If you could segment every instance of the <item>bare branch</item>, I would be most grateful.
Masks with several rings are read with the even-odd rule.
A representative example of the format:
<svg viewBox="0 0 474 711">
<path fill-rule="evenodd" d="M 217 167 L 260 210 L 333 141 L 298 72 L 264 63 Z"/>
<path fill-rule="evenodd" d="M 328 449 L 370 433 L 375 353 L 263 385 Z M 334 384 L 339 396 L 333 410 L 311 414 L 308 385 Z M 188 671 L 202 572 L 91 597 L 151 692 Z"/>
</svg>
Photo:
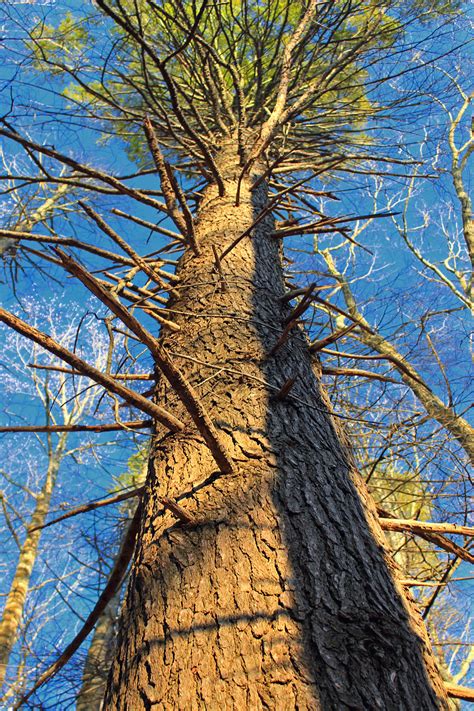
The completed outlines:
<svg viewBox="0 0 474 711">
<path fill-rule="evenodd" d="M 52 338 L 26 323 L 4 309 L 0 308 L 0 320 L 24 336 L 33 341 L 69 364 L 76 370 L 103 386 L 107 390 L 121 397 L 131 405 L 147 413 L 173 431 L 179 431 L 184 428 L 184 424 L 172 415 L 151 401 L 122 385 L 111 376 L 101 372 L 55 341 Z"/>
<path fill-rule="evenodd" d="M 419 533 L 419 531 L 424 532 L 447 533 L 474 537 L 474 528 L 454 524 L 429 522 L 423 521 L 405 519 L 387 518 L 380 518 L 380 524 L 384 530 Z"/>
<path fill-rule="evenodd" d="M 79 278 L 84 285 L 116 314 L 131 331 L 148 347 L 154 358 L 157 365 L 162 371 L 185 406 L 212 453 L 222 472 L 229 473 L 233 471 L 233 464 L 226 451 L 214 426 L 194 390 L 174 364 L 169 356 L 160 344 L 124 306 L 101 286 L 96 279 L 70 257 L 60 250 L 56 250 L 65 268 L 72 274 Z"/>
<path fill-rule="evenodd" d="M 75 508 L 69 511 L 63 515 L 52 520 L 42 525 L 30 529 L 30 532 L 37 530 L 43 529 L 80 514 L 88 512 L 99 508 L 117 503 L 136 497 L 140 497 L 146 487 L 142 486 L 124 493 L 119 494 L 97 501 L 91 502 Z"/>
<path fill-rule="evenodd" d="M 140 429 L 151 427 L 153 423 L 152 420 L 136 420 L 132 421 L 105 424 L 99 425 L 66 425 L 22 426 L 0 427 L 0 433 L 30 432 L 41 433 L 70 432 L 103 432 Z M 79 371 L 69 371 L 79 373 Z"/>
<path fill-rule="evenodd" d="M 107 583 L 96 604 L 80 631 L 55 662 L 43 672 L 35 683 L 17 702 L 14 706 L 15 711 L 21 708 L 34 692 L 55 675 L 64 667 L 85 640 L 94 627 L 99 617 L 120 586 L 123 580 L 133 553 L 141 519 L 141 506 L 138 505 L 132 521 L 128 528 L 127 533 L 122 543 L 121 549 Z"/>
<path fill-rule="evenodd" d="M 457 698 L 468 701 L 474 702 L 474 689 L 469 687 L 462 686 L 458 686 L 453 684 L 445 683 L 445 687 L 447 691 L 449 697 L 453 698 Z"/>
</svg>

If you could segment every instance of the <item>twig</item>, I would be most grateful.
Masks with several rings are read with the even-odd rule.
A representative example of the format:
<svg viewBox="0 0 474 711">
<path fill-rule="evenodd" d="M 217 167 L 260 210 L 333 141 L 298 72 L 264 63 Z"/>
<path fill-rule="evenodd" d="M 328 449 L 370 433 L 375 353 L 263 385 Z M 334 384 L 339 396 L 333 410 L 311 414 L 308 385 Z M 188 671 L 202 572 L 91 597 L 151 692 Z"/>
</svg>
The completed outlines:
<svg viewBox="0 0 474 711">
<path fill-rule="evenodd" d="M 38 369 L 54 371 L 77 375 L 83 375 L 80 371 L 63 367 L 57 366 L 44 365 L 29 363 L 27 367 Z M 116 373 L 111 376 L 119 380 L 155 380 L 155 375 L 151 373 L 125 374 Z"/>
<path fill-rule="evenodd" d="M 142 305 L 141 307 L 143 311 L 160 323 L 160 325 L 165 327 L 174 332 L 178 332 L 182 329 L 179 325 L 172 321 L 163 317 L 160 313 L 161 309 L 157 307 L 150 308 L 146 308 Z M 140 305 L 139 303 L 136 305 Z"/>
<path fill-rule="evenodd" d="M 41 154 L 46 155 L 72 168 L 78 172 L 100 181 L 115 188 L 119 193 L 124 194 L 138 201 L 148 205 L 162 212 L 168 213 L 166 206 L 162 203 L 153 199 L 141 191 L 130 188 L 114 177 L 95 169 L 80 163 L 71 158 L 60 153 L 54 149 L 48 147 L 28 140 L 16 133 L 0 128 L 0 134 L 16 142 L 25 147 Z"/>
<path fill-rule="evenodd" d="M 389 356 L 384 355 L 380 354 L 374 355 L 365 355 L 343 352 L 326 348 L 319 349 L 326 354 L 343 358 L 363 360 L 388 360 L 392 362 Z"/>
<path fill-rule="evenodd" d="M 170 413 L 151 401 L 117 382 L 113 377 L 101 372 L 55 341 L 50 337 L 0 307 L 0 320 L 18 332 L 33 341 L 58 357 L 86 376 L 103 386 L 107 390 L 121 397 L 131 405 L 145 412 L 173 431 L 180 431 L 184 429 L 184 424 Z"/>
<path fill-rule="evenodd" d="M 297 288 L 287 292 L 282 296 L 280 297 L 280 301 L 283 303 L 287 303 L 295 298 L 304 294 L 307 292 L 307 287 L 300 287 L 302 288 Z"/>
<path fill-rule="evenodd" d="M 101 230 L 123 249 L 140 269 L 164 290 L 170 293 L 175 293 L 172 287 L 166 284 L 161 277 L 156 269 L 155 269 L 129 245 L 129 243 L 121 238 L 101 217 L 98 213 L 89 206 L 81 201 L 79 201 L 79 205 L 86 213 L 98 226 Z"/>
<path fill-rule="evenodd" d="M 146 299 L 151 299 L 156 301 L 159 303 L 164 305 L 168 303 L 168 299 L 160 295 L 155 292 L 155 288 L 151 289 L 146 289 L 142 287 L 139 287 L 132 283 L 127 282 L 126 289 L 135 292 L 140 295 L 146 297 Z M 121 279 L 120 277 L 110 272 L 107 271 L 103 273 L 110 279 L 115 282 L 120 283 Z M 101 283 L 105 285 L 110 286 L 105 280 L 101 280 Z M 126 290 L 123 292 L 126 293 Z"/>
<path fill-rule="evenodd" d="M 282 386 L 280 390 L 274 395 L 275 399 L 280 401 L 285 399 L 294 385 L 297 379 L 297 376 L 288 378 Z"/>
<path fill-rule="evenodd" d="M 166 162 L 160 149 L 156 135 L 151 120 L 146 115 L 143 123 L 146 139 L 156 167 L 160 176 L 161 186 L 169 214 L 180 231 L 187 240 L 192 245 L 195 252 L 199 253 L 196 242 L 194 232 L 194 227 L 192 217 L 184 197 L 180 192 L 174 175 L 170 166 Z M 182 214 L 176 204 L 177 198 L 183 209 L 183 201 L 185 206 Z"/>
<path fill-rule="evenodd" d="M 180 242 L 185 242 L 185 239 L 179 234 L 155 224 L 151 222 L 122 211 L 122 210 L 116 208 L 112 208 L 112 213 L 118 216 L 129 220 L 152 231 L 154 231 L 169 237 Z"/>
<path fill-rule="evenodd" d="M 269 352 L 268 351 L 267 357 L 272 356 L 287 340 L 290 332 L 297 323 L 299 318 L 310 305 L 313 297 L 313 292 L 316 285 L 317 284 L 313 283 L 305 289 L 305 295 L 301 301 L 293 310 L 284 322 L 286 324 L 284 330 L 275 344 Z"/>
<path fill-rule="evenodd" d="M 69 256 L 60 250 L 55 251 L 61 259 L 64 268 L 76 277 L 120 319 L 151 352 L 156 364 L 161 370 L 183 403 L 214 457 L 222 473 L 230 473 L 234 470 L 234 466 L 222 442 L 216 429 L 193 388 L 175 365 L 164 348 L 159 343 L 147 330 L 121 303 L 102 287 L 91 274 Z M 151 402 L 142 397 L 145 402 Z"/>
<path fill-rule="evenodd" d="M 194 227 L 194 221 L 184 193 L 180 186 L 174 173 L 169 163 L 165 163 L 166 169 L 182 211 L 187 229 L 188 242 L 197 256 L 200 252 L 197 242 Z"/>
<path fill-rule="evenodd" d="M 310 305 L 312 300 L 312 297 L 316 284 L 312 282 L 307 288 L 304 293 L 303 299 L 297 304 L 293 310 L 285 320 L 284 323 L 287 324 L 300 318 Z"/>
<path fill-rule="evenodd" d="M 330 375 L 340 376 L 359 377 L 381 380 L 382 381 L 397 384 L 402 384 L 396 379 L 366 370 L 354 368 L 330 367 L 322 366 L 321 370 L 323 374 Z"/>
<path fill-rule="evenodd" d="M 296 324 L 296 321 L 290 321 L 285 327 L 283 331 L 278 339 L 274 345 L 270 350 L 267 355 L 267 357 L 270 357 L 276 353 L 279 349 L 287 340 L 289 336 L 290 332 Z"/>
<path fill-rule="evenodd" d="M 181 506 L 174 501 L 166 497 L 158 497 L 158 500 L 163 504 L 165 508 L 170 510 L 181 522 L 188 526 L 197 523 L 196 519 L 190 514 Z"/>
<path fill-rule="evenodd" d="M 220 257 L 214 244 L 213 243 L 212 248 L 216 267 L 219 277 L 220 288 L 221 292 L 227 291 L 227 285 L 225 277 L 223 273 Z"/>
<path fill-rule="evenodd" d="M 317 352 L 329 345 L 335 342 L 341 338 L 349 333 L 356 328 L 358 324 L 354 323 L 346 327 L 334 332 L 326 337 L 322 339 L 312 342 L 309 348 L 310 352 L 313 353 Z"/>
<path fill-rule="evenodd" d="M 337 218 L 324 217 L 321 221 L 293 226 L 275 231 L 272 236 L 279 238 L 299 234 L 310 234 L 327 225 L 335 226 L 335 225 L 343 223 L 366 219 L 372 219 L 384 217 L 390 217 L 399 214 L 398 212 L 389 212 L 385 213 L 376 213 L 350 217 L 335 217 Z"/>
<path fill-rule="evenodd" d="M 145 486 L 141 486 L 131 491 L 113 496 L 108 498 L 82 505 L 71 510 L 61 516 L 54 519 L 40 526 L 37 526 L 29 529 L 30 533 L 37 530 L 41 530 L 50 526 L 77 515 L 91 511 L 101 507 L 110 505 L 135 497 L 139 497 L 145 489 Z"/>
<path fill-rule="evenodd" d="M 362 321 L 353 316 L 349 313 L 341 308 L 324 299 L 317 295 L 314 295 L 314 301 L 323 305 L 328 309 L 337 313 L 344 316 L 364 330 L 372 335 L 375 335 L 374 331 Z"/>
<path fill-rule="evenodd" d="M 58 237 L 53 235 L 33 234 L 28 232 L 0 229 L 0 237 L 4 237 L 10 239 L 15 239 L 19 241 L 23 240 L 37 242 L 43 244 L 56 244 L 64 247 L 69 246 L 77 248 L 111 261 L 126 265 L 134 265 L 134 261 L 128 258 L 93 245 L 90 245 L 74 238 L 62 237 Z"/>
</svg>

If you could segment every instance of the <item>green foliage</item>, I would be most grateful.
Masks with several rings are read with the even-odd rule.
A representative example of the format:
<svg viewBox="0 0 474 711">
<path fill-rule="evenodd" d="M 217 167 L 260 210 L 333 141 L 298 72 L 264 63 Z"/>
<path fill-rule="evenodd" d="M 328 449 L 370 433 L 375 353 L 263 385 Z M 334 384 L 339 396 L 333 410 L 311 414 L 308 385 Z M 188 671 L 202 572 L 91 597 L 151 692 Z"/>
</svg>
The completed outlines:
<svg viewBox="0 0 474 711">
<path fill-rule="evenodd" d="M 142 486 L 145 482 L 146 476 L 149 448 L 148 444 L 143 446 L 134 454 L 128 459 L 127 465 L 127 469 L 117 477 L 117 483 L 116 492 L 125 488 L 130 488 Z"/>
<path fill-rule="evenodd" d="M 108 0 L 104 9 L 102 1 L 97 3 L 100 11 L 113 14 L 111 23 L 104 24 L 104 18 L 82 11 L 80 18 L 67 11 L 56 27 L 38 25 L 32 34 L 29 46 L 37 69 L 61 76 L 63 92 L 71 107 L 88 111 L 108 124 L 107 128 L 124 139 L 128 146 L 129 157 L 141 164 L 146 153 L 140 119 L 146 113 L 152 115 L 165 151 L 180 152 L 182 126 L 171 126 L 170 117 L 176 116 L 176 102 L 188 127 L 213 146 L 225 133 L 235 131 L 238 124 L 256 131 L 272 112 L 279 92 L 286 47 L 305 14 L 307 3 L 284 0 L 257 1 L 237 0 L 222 3 L 189 1 L 156 3 L 150 0 L 125 0 L 119 3 Z M 454 13 L 459 6 L 458 2 L 415 0 L 404 2 L 365 0 L 354 4 L 341 1 L 320 3 L 299 44 L 294 48 L 286 104 L 296 112 L 286 118 L 285 150 L 291 150 L 301 142 L 302 125 L 306 139 L 334 138 L 342 148 L 346 144 L 367 143 L 367 137 L 361 135 L 369 119 L 382 108 L 366 92 L 364 86 L 373 76 L 367 68 L 401 41 L 410 23 L 441 13 Z"/>
<path fill-rule="evenodd" d="M 60 74 L 63 66 L 73 70 L 79 66 L 82 53 L 88 44 L 89 34 L 83 21 L 78 21 L 71 12 L 67 11 L 62 19 L 56 27 L 41 22 L 35 26 L 31 33 L 31 40 L 27 43 L 34 58 L 36 68 L 40 70 L 45 69 L 53 74 Z"/>
</svg>

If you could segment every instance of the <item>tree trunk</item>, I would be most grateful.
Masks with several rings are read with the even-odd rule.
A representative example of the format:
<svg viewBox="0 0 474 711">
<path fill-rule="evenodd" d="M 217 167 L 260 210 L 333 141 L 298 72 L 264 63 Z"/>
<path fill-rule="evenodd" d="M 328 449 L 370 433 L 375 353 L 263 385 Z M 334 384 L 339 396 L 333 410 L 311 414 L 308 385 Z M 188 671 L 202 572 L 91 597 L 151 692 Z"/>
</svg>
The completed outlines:
<svg viewBox="0 0 474 711">
<path fill-rule="evenodd" d="M 3 686 L 11 653 L 16 642 L 26 601 L 31 575 L 36 561 L 41 530 L 30 531 L 30 529 L 43 525 L 49 510 L 51 498 L 59 468 L 67 437 L 61 437 L 55 452 L 51 453 L 43 486 L 37 497 L 34 511 L 30 521 L 30 525 L 20 551 L 17 565 L 7 598 L 0 623 L 0 688 Z"/>
<path fill-rule="evenodd" d="M 105 692 L 108 673 L 113 659 L 117 629 L 117 618 L 120 612 L 121 594 L 124 585 L 123 581 L 97 621 L 84 665 L 81 688 L 76 699 L 76 711 L 101 711 Z M 122 551 L 122 547 L 127 537 L 136 507 L 129 506 L 129 521 L 125 526 L 120 537 L 120 545 L 112 566 L 112 570 Z M 139 480 L 142 484 L 145 475 Z"/>
<path fill-rule="evenodd" d="M 172 435 L 157 429 L 151 454 L 141 530 L 120 629 L 117 654 L 110 673 L 104 709 L 135 711 L 143 709 L 345 709 L 447 709 L 447 698 L 420 617 L 397 579 L 370 496 L 352 465 L 343 434 L 319 382 L 303 331 L 294 326 L 286 342 L 272 352 L 292 308 L 283 302 L 284 286 L 279 243 L 271 235 L 274 225 L 268 216 L 221 262 L 227 285 L 221 283 L 212 247 L 219 253 L 244 232 L 268 203 L 265 183 L 250 191 L 259 169 L 242 182 L 239 208 L 234 205 L 240 169 L 232 145 L 221 150 L 218 162 L 226 184 L 226 195 L 219 198 L 213 185 L 205 190 L 195 230 L 201 255 L 187 251 L 179 263 L 179 298 L 172 298 L 169 315 L 182 327 L 178 333 L 165 333 L 161 340 L 200 395 L 236 464 L 236 474 L 220 475 L 207 448 L 190 422 L 188 431 Z M 158 401 L 183 420 L 190 421 L 172 390 L 160 381 L 157 391 Z M 158 500 L 163 496 L 175 499 L 196 521 L 183 527 Z M 297 378 L 286 399 L 274 396 L 286 381 Z"/>
<path fill-rule="evenodd" d="M 76 700 L 76 711 L 98 711 L 102 709 L 107 677 L 112 661 L 116 632 L 116 621 L 120 606 L 120 588 L 101 614 L 95 628 L 84 666 L 81 688 Z"/>
</svg>

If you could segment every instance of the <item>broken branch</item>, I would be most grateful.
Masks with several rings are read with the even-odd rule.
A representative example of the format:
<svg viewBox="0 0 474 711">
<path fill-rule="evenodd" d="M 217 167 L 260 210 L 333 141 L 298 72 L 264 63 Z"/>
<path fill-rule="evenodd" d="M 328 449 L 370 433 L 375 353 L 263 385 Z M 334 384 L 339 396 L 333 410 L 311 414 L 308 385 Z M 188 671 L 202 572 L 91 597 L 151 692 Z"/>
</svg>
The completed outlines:
<svg viewBox="0 0 474 711">
<path fill-rule="evenodd" d="M 180 431 L 185 428 L 183 423 L 158 405 L 122 385 L 111 376 L 101 372 L 55 341 L 50 337 L 0 307 L 0 320 L 22 335 L 33 341 L 69 364 L 76 370 L 103 386 L 107 390 L 121 397 L 131 405 L 145 412 L 173 431 Z"/>
<path fill-rule="evenodd" d="M 174 364 L 166 351 L 141 323 L 86 270 L 65 253 L 60 250 L 56 251 L 65 269 L 75 276 L 121 320 L 149 349 L 153 356 L 156 364 L 162 371 L 184 405 L 209 448 L 217 463 L 222 473 L 231 473 L 234 468 L 233 463 L 226 451 L 217 431 L 193 388 Z M 142 397 L 145 402 L 151 402 Z"/>
<path fill-rule="evenodd" d="M 328 375 L 356 377 L 360 377 L 379 380 L 386 382 L 397 384 L 401 384 L 400 382 L 393 378 L 361 369 L 353 368 L 331 367 L 322 366 L 321 371 L 324 374 Z"/>
<path fill-rule="evenodd" d="M 356 328 L 358 324 L 354 323 L 346 327 L 334 332 L 326 337 L 322 339 L 312 342 L 309 348 L 310 352 L 314 353 L 337 341 L 338 340 L 349 333 Z"/>
<path fill-rule="evenodd" d="M 402 532 L 412 532 L 416 533 L 419 531 L 423 532 L 446 533 L 474 537 L 474 528 L 455 524 L 428 522 L 409 519 L 394 519 L 381 517 L 380 522 L 381 526 L 384 530 L 388 530 Z"/>
<path fill-rule="evenodd" d="M 423 539 L 436 545 L 441 548 L 474 565 L 474 555 L 468 550 L 455 543 L 441 534 L 433 532 L 425 531 L 418 529 L 415 534 Z M 395 519 L 396 517 L 381 507 L 377 507 L 377 512 L 382 519 Z"/>
<path fill-rule="evenodd" d="M 290 378 L 284 383 L 280 389 L 275 395 L 275 399 L 280 401 L 285 399 L 294 385 L 297 379 L 296 375 L 295 377 Z"/>
<path fill-rule="evenodd" d="M 196 519 L 190 514 L 181 506 L 172 500 L 166 497 L 159 497 L 159 501 L 163 504 L 164 507 L 172 512 L 176 518 L 186 525 L 196 524 Z"/>
<path fill-rule="evenodd" d="M 40 526 L 34 527 L 28 530 L 30 533 L 37 530 L 41 530 L 50 526 L 77 515 L 91 511 L 101 507 L 120 502 L 134 497 L 141 496 L 145 488 L 144 485 L 128 492 L 110 497 L 106 499 L 88 503 L 73 509 L 63 515 L 52 520 Z"/>
<path fill-rule="evenodd" d="M 165 283 L 156 270 L 130 246 L 128 242 L 122 239 L 102 218 L 98 213 L 89 206 L 81 201 L 79 201 L 79 205 L 104 233 L 112 239 L 133 261 L 140 269 L 164 290 L 173 293 L 173 289 Z"/>
</svg>

